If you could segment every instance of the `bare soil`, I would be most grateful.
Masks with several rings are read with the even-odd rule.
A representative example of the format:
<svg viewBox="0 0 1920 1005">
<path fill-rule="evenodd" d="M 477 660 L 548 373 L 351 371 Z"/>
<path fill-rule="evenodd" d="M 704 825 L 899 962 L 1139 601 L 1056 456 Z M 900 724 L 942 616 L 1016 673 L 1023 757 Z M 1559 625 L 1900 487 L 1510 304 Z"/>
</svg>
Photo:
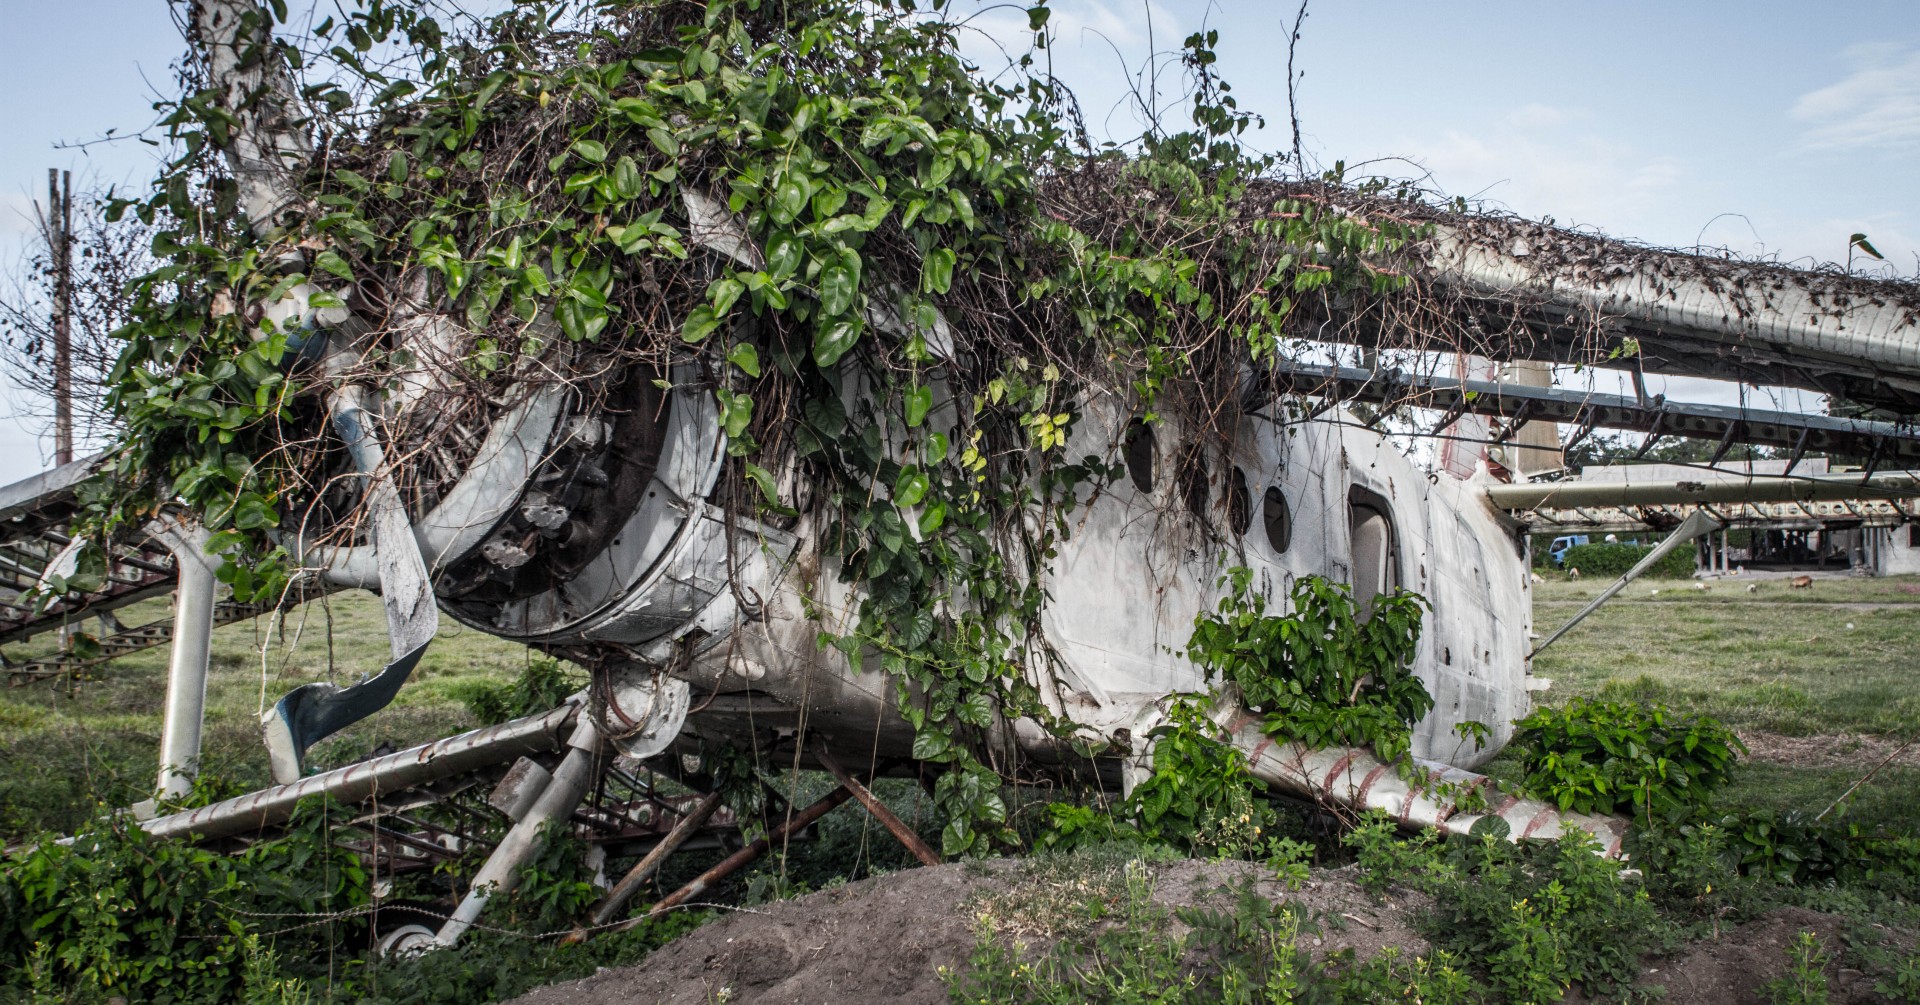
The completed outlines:
<svg viewBox="0 0 1920 1005">
<path fill-rule="evenodd" d="M 1903 746 L 1904 741 L 1891 737 L 1851 734 L 1792 736 L 1758 730 L 1741 730 L 1738 735 L 1748 748 L 1748 760 L 1777 763 L 1799 768 L 1859 768 L 1863 773 L 1891 758 L 1890 764 L 1920 768 L 1920 742 Z"/>
<path fill-rule="evenodd" d="M 982 911 L 994 914 L 1001 930 L 1031 945 L 1051 935 L 1067 937 L 1048 916 L 1049 884 L 1078 884 L 1079 880 L 1050 877 L 1017 859 L 913 869 L 726 916 L 658 950 L 644 964 L 544 988 L 516 1000 L 512 1005 L 677 1005 L 806 1003 L 810 1005 L 934 1005 L 948 1000 L 938 969 L 963 966 L 976 942 L 976 922 Z M 1293 899 L 1318 920 L 1319 935 L 1306 937 L 1316 956 L 1351 948 L 1364 959 L 1390 944 L 1423 953 L 1427 943 L 1408 927 L 1410 901 L 1397 895 L 1385 905 L 1377 904 L 1340 872 L 1321 873 L 1292 893 L 1270 879 L 1271 873 L 1244 862 L 1181 861 L 1153 865 L 1155 902 L 1171 908 L 1211 903 L 1228 908 L 1232 891 L 1251 879 L 1265 897 Z"/>
<path fill-rule="evenodd" d="M 1873 990 L 1875 979 L 1844 964 L 1843 918 L 1798 908 L 1780 908 L 1742 926 L 1723 931 L 1719 937 L 1691 944 L 1671 959 L 1651 963 L 1644 981 L 1667 988 L 1663 1001 L 1672 1005 L 1766 1005 L 1770 1001 L 1762 992 L 1767 983 L 1784 975 L 1788 967 L 1789 946 L 1803 930 L 1818 934 L 1830 960 L 1825 970 L 1831 1003 L 1842 1005 L 1889 1002 Z"/>
<path fill-rule="evenodd" d="M 983 914 L 1003 935 L 1032 945 L 1086 934 L 1061 928 L 1047 908 L 1087 894 L 1086 879 L 1051 875 L 1022 861 L 994 861 L 909 870 L 726 916 L 662 948 L 643 964 L 541 989 L 514 1001 L 513 1005 L 703 1005 L 718 1002 L 764 1005 L 937 1005 L 948 999 L 938 971 L 966 964 Z M 1826 971 L 1834 1005 L 1887 1001 L 1873 992 L 1874 978 L 1847 966 L 1840 917 L 1788 907 L 1646 963 L 1645 983 L 1664 987 L 1671 1005 L 1764 1005 L 1763 985 L 1787 971 L 1790 943 L 1803 930 L 1818 934 L 1832 961 Z M 1427 942 L 1410 927 L 1425 901 L 1398 891 L 1384 904 L 1373 901 L 1353 883 L 1347 870 L 1318 871 L 1301 890 L 1287 891 L 1258 866 L 1241 862 L 1181 861 L 1152 866 L 1155 901 L 1168 907 L 1214 904 L 1227 908 L 1234 891 L 1250 880 L 1265 897 L 1293 899 L 1315 919 L 1319 934 L 1306 937 L 1316 958 L 1351 947 L 1362 961 L 1393 945 L 1409 956 L 1427 951 Z M 1567 1001 L 1585 1001 L 1576 989 Z"/>
</svg>

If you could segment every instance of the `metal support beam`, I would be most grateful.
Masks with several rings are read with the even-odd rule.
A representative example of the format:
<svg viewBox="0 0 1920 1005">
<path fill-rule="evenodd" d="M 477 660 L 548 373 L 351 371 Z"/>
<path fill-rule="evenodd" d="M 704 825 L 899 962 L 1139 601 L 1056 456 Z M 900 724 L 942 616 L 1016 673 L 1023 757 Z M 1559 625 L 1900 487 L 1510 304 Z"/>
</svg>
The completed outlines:
<svg viewBox="0 0 1920 1005">
<path fill-rule="evenodd" d="M 190 793 L 200 756 L 216 586 L 213 563 L 204 550 L 211 535 L 199 524 L 170 516 L 154 521 L 148 529 L 172 551 L 178 576 L 157 785 L 159 799 L 175 799 Z"/>
<path fill-rule="evenodd" d="M 1722 525 L 1703 510 L 1696 510 L 1649 554 L 1605 590 L 1571 619 L 1545 639 L 1528 654 L 1529 661 L 1552 644 L 1627 586 L 1631 581 L 1651 568 L 1677 547 L 1720 529 Z M 1712 568 L 1711 536 L 1709 536 L 1708 568 Z"/>
<path fill-rule="evenodd" d="M 1731 442 L 1832 453 L 1865 455 L 1875 449 L 1877 437 L 1885 440 L 1883 462 L 1889 465 L 1920 465 L 1920 430 L 1909 424 L 1741 407 L 1667 401 L 1658 395 L 1644 402 L 1635 397 L 1595 393 L 1571 388 L 1533 387 L 1506 381 L 1467 380 L 1395 370 L 1374 371 L 1355 368 L 1290 362 L 1277 365 L 1271 373 L 1277 389 L 1324 399 L 1308 417 L 1339 401 L 1352 400 L 1450 411 L 1463 403 L 1469 412 L 1502 417 L 1510 426 L 1494 440 L 1504 442 L 1523 422 L 1588 423 L 1601 427 L 1720 441 L 1732 432 Z"/>
<path fill-rule="evenodd" d="M 869 789 L 850 774 L 824 749 L 816 748 L 815 759 L 832 774 L 842 787 L 847 789 L 862 805 L 873 816 L 925 866 L 941 865 L 942 859 L 919 836 L 873 795 Z"/>
<path fill-rule="evenodd" d="M 606 924 L 652 874 L 713 815 L 722 803 L 722 792 L 716 791 L 706 796 L 690 813 L 680 819 L 664 838 L 649 851 L 605 896 L 592 912 L 591 925 L 598 926 Z M 584 941 L 588 933 L 584 930 L 577 929 L 562 940 L 568 944 Z"/>
<path fill-rule="evenodd" d="M 585 794 L 599 764 L 602 741 L 590 715 L 579 716 L 569 742 L 570 750 L 531 809 L 512 827 L 472 881 L 469 891 L 432 941 L 436 947 L 452 946 L 474 923 L 491 896 L 513 892 L 520 880 L 520 867 L 543 848 L 548 824 L 569 820 Z"/>
<path fill-rule="evenodd" d="M 614 931 L 627 931 L 649 919 L 681 905 L 703 892 L 715 883 L 755 860 L 772 848 L 774 843 L 802 830 L 853 797 L 851 791 L 843 786 L 834 789 L 752 843 L 744 847 L 657 903 L 644 915 L 629 920 L 616 927 Z"/>
</svg>

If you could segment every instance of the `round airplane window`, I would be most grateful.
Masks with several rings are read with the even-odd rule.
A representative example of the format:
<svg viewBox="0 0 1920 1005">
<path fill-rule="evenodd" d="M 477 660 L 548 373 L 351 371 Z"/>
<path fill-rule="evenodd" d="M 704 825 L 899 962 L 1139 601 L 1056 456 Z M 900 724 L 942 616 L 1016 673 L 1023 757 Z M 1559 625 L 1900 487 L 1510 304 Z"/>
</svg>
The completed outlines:
<svg viewBox="0 0 1920 1005">
<path fill-rule="evenodd" d="M 1277 486 L 1269 486 L 1263 496 L 1263 521 L 1269 546 L 1277 553 L 1285 553 L 1290 545 L 1291 533 L 1291 516 L 1288 504 L 1283 494 Z"/>
<path fill-rule="evenodd" d="M 1244 535 L 1250 524 L 1250 493 L 1244 471 L 1236 466 L 1233 470 L 1234 476 L 1229 486 L 1228 514 L 1230 528 L 1236 536 Z"/>
<path fill-rule="evenodd" d="M 1124 438 L 1122 452 L 1125 465 L 1132 483 L 1141 493 L 1151 493 L 1154 479 L 1156 437 L 1152 429 L 1141 420 L 1135 419 L 1129 426 Z"/>
</svg>

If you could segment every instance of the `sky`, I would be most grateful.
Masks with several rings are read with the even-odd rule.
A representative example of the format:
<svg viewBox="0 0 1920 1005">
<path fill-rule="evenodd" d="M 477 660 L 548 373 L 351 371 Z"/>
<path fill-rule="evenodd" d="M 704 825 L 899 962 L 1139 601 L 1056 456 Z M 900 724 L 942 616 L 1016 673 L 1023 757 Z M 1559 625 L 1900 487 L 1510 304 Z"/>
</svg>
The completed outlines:
<svg viewBox="0 0 1920 1005">
<path fill-rule="evenodd" d="M 1801 262 L 1846 260 L 1848 235 L 1863 231 L 1900 275 L 1920 274 L 1920 23 L 1911 0 L 1817 5 L 1779 0 L 1700 0 L 1696 3 L 1481 0 L 1459 5 L 1395 0 L 1313 0 L 1295 57 L 1303 144 L 1309 158 L 1401 177 L 1426 177 L 1433 187 L 1560 223 L 1671 247 L 1704 245 Z M 149 127 L 182 45 L 164 0 L 0 1 L 0 240 L 0 267 L 14 268 L 28 245 L 32 200 L 43 199 L 49 166 L 104 184 L 138 184 L 152 176 L 157 150 L 133 141 L 82 143 Z M 1269 127 L 1253 141 L 1265 149 L 1288 149 L 1286 42 L 1297 4 L 1242 0 L 1059 0 L 1052 15 L 1054 72 L 1076 92 L 1093 129 L 1117 140 L 1137 135 L 1140 121 L 1123 99 L 1154 51 L 1169 52 L 1202 26 L 1219 30 L 1219 70 L 1244 108 L 1266 113 Z M 50 462 L 51 444 L 35 423 L 18 418 L 10 385 L 0 397 L 0 485 L 30 475 Z M 964 45 L 984 63 L 995 57 L 995 39 L 1024 46 L 1026 15 L 1019 6 L 954 0 L 975 29 Z M 1731 401 L 1731 388 L 1675 379 L 1663 388 L 1672 398 Z M 1177 71 L 1163 75 L 1163 101 L 1178 104 Z M 1805 400 L 1762 393 L 1790 408 Z"/>
</svg>

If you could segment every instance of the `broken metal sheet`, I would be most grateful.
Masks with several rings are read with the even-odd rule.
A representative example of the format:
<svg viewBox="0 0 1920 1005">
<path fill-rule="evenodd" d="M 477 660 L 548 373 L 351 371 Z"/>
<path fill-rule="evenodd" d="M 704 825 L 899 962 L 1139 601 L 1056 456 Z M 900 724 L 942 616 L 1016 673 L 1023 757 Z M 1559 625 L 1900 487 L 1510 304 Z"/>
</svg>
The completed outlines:
<svg viewBox="0 0 1920 1005">
<path fill-rule="evenodd" d="M 415 524 L 415 534 L 435 576 L 478 548 L 495 526 L 511 512 L 544 457 L 565 405 L 566 389 L 557 385 L 539 388 L 494 423 L 463 477 L 443 495 L 438 505 Z M 328 582 L 343 586 L 376 588 L 380 580 L 374 547 L 365 545 L 336 548 L 326 547 L 305 550 L 307 565 L 323 568 Z"/>
<path fill-rule="evenodd" d="M 757 270 L 765 268 L 764 260 L 740 219 L 728 210 L 725 204 L 689 186 L 681 186 L 680 191 L 689 218 L 689 236 L 694 244 L 722 254 L 748 268 Z"/>
</svg>

